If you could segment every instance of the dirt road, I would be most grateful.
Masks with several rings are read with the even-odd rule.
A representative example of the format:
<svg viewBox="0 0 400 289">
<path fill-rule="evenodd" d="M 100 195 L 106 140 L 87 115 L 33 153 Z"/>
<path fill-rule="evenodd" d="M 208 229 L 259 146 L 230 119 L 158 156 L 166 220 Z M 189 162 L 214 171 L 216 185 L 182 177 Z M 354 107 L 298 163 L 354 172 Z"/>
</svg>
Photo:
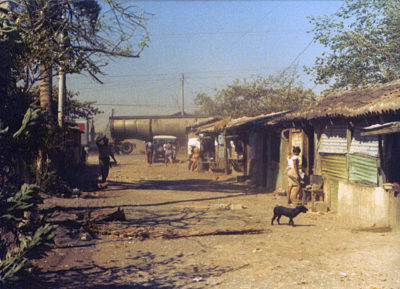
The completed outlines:
<svg viewBox="0 0 400 289">
<path fill-rule="evenodd" d="M 128 289 L 135 288 L 165 289 L 170 288 L 223 288 L 227 289 L 258 288 L 400 288 L 400 234 L 381 228 L 372 228 L 368 231 L 350 229 L 345 220 L 339 219 L 334 213 L 320 214 L 314 213 L 300 214 L 295 220 L 296 227 L 287 226 L 288 218 L 282 217 L 282 225 L 271 226 L 272 208 L 277 204 L 284 204 L 285 198 L 263 193 L 251 193 L 245 186 L 235 183 L 232 177 L 213 173 L 193 173 L 187 171 L 187 162 L 167 167 L 160 163 L 147 168 L 143 155 L 118 156 L 119 165 L 111 170 L 109 188 L 94 192 L 83 192 L 79 198 L 57 198 L 47 199 L 45 205 L 53 214 L 53 221 L 59 225 L 58 234 L 54 248 L 47 257 L 39 262 L 48 288 Z M 98 223 L 94 221 L 98 216 L 113 212 L 118 208 L 123 208 L 127 221 Z M 96 163 L 96 156 L 90 156 L 89 162 Z"/>
</svg>

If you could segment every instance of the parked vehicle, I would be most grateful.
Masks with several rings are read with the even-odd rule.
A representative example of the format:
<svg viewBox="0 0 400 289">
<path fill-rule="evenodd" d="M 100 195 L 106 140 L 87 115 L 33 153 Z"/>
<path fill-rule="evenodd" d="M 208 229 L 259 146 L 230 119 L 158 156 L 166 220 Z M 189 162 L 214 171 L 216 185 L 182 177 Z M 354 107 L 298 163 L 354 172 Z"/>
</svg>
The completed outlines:
<svg viewBox="0 0 400 289">
<path fill-rule="evenodd" d="M 132 143 L 127 141 L 122 141 L 124 142 L 119 142 L 116 146 L 116 151 L 117 151 L 125 155 L 129 154 L 133 152 L 134 148 L 136 148 L 136 145 Z"/>
<path fill-rule="evenodd" d="M 174 136 L 164 135 L 160 135 L 158 136 L 154 136 L 153 139 L 153 145 L 154 149 L 153 154 L 153 162 L 155 162 L 159 160 L 164 160 L 165 157 L 164 146 L 166 144 L 170 141 L 175 148 L 174 159 L 175 161 L 177 150 L 177 138 Z"/>
</svg>

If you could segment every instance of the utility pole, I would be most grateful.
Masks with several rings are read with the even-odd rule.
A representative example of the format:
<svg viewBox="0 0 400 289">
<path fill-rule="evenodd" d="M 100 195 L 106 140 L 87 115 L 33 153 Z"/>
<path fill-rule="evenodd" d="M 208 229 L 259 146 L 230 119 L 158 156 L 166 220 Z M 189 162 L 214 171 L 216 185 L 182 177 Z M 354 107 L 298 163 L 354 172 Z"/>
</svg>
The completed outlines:
<svg viewBox="0 0 400 289">
<path fill-rule="evenodd" d="M 182 104 L 181 115 L 184 116 L 184 74 L 182 74 L 181 84 L 181 88 Z"/>
<path fill-rule="evenodd" d="M 64 119 L 64 113 L 65 93 L 65 88 L 66 76 L 61 67 L 59 69 L 59 83 L 58 102 L 58 123 L 61 128 L 63 127 Z"/>
<path fill-rule="evenodd" d="M 66 87 L 65 89 L 66 83 L 66 76 L 61 66 L 59 68 L 59 83 L 58 102 L 58 121 L 59 127 L 63 128 L 64 118 L 64 107 L 66 95 Z M 60 37 L 60 41 L 63 45 L 64 39 L 64 35 L 65 34 L 61 33 Z"/>
</svg>

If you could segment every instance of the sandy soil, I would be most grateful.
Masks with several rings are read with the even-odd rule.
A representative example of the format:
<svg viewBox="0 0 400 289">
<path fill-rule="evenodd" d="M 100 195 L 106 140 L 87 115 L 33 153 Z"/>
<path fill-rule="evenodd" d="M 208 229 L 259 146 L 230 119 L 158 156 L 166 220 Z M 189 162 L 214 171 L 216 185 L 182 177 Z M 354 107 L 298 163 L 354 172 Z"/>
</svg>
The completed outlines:
<svg viewBox="0 0 400 289">
<path fill-rule="evenodd" d="M 160 163 L 147 168 L 143 155 L 118 156 L 119 165 L 111 170 L 109 187 L 101 191 L 85 192 L 78 198 L 52 198 L 46 200 L 45 206 L 53 215 L 52 220 L 59 225 L 57 238 L 53 250 L 39 264 L 44 273 L 42 280 L 51 288 L 108 288 L 112 289 L 145 288 L 163 289 L 172 288 L 342 288 L 400 288 L 400 234 L 383 228 L 372 228 L 368 230 L 353 230 L 333 213 L 320 214 L 311 212 L 299 215 L 295 220 L 296 227 L 287 226 L 288 218 L 282 217 L 280 226 L 270 224 L 273 206 L 285 203 L 284 197 L 276 197 L 272 194 L 251 192 L 244 185 L 236 183 L 234 177 L 213 173 L 195 173 L 187 171 L 187 162 L 167 167 Z M 118 208 L 124 209 L 127 221 L 100 223 L 94 221 L 98 216 L 113 212 Z M 96 163 L 96 156 L 90 156 L 89 163 Z"/>
</svg>

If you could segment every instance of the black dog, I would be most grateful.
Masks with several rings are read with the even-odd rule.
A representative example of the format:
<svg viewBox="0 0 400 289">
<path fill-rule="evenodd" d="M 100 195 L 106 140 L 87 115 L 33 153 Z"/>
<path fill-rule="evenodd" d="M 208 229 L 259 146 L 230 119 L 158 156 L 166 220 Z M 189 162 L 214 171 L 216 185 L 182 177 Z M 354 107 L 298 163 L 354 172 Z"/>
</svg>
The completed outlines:
<svg viewBox="0 0 400 289">
<path fill-rule="evenodd" d="M 293 218 L 295 218 L 298 214 L 302 213 L 306 213 L 308 210 L 305 206 L 301 205 L 300 205 L 295 208 L 288 208 L 281 206 L 276 206 L 273 211 L 274 211 L 274 215 L 271 221 L 271 224 L 272 226 L 275 219 L 276 217 L 277 219 L 277 221 L 280 226 L 280 222 L 279 222 L 282 215 L 283 215 L 290 218 L 289 222 L 289 226 L 290 225 L 294 226 Z"/>
</svg>

